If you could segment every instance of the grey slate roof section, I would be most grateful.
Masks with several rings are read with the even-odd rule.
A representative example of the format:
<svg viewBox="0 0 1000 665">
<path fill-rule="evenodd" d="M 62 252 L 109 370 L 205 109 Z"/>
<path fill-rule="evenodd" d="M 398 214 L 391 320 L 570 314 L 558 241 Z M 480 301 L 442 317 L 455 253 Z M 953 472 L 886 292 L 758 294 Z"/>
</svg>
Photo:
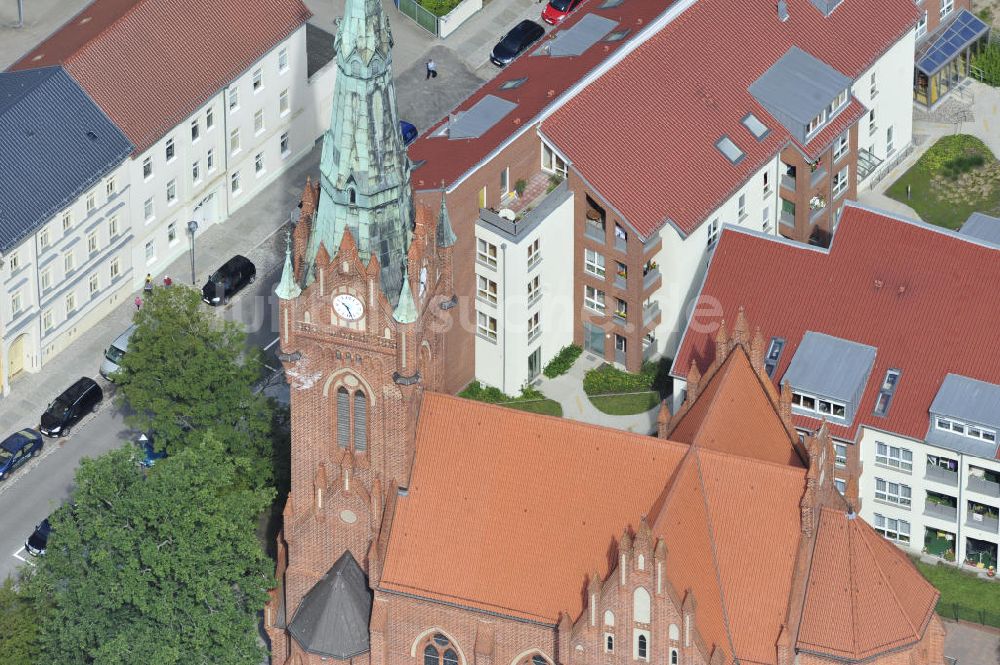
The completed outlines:
<svg viewBox="0 0 1000 665">
<path fill-rule="evenodd" d="M 749 86 L 749 91 L 762 106 L 784 126 L 799 142 L 804 143 L 806 139 L 806 125 L 819 114 L 842 92 L 850 86 L 851 80 L 827 64 L 797 47 L 793 46 L 773 65 Z"/>
<path fill-rule="evenodd" d="M 979 212 L 974 212 L 960 228 L 959 233 L 966 235 L 1000 246 L 1000 218 L 987 215 Z"/>
<path fill-rule="evenodd" d="M 125 136 L 61 66 L 0 73 L 0 253 L 12 249 L 80 195 L 89 189 L 129 156 L 134 147 Z"/>
<path fill-rule="evenodd" d="M 372 593 L 368 586 L 367 578 L 349 551 L 345 551 L 339 559 L 303 598 L 288 627 L 290 633 L 303 649 L 311 653 L 343 660 L 367 652 L 369 648 L 369 623 L 372 605 Z"/>
<path fill-rule="evenodd" d="M 985 382 L 954 374 L 947 374 L 930 408 L 931 413 L 955 418 L 966 422 L 1000 430 L 1000 385 Z"/>
<path fill-rule="evenodd" d="M 876 349 L 870 346 L 808 330 L 803 337 L 782 380 L 790 383 L 793 390 L 842 402 L 846 404 L 846 419 L 848 423 L 852 422 L 862 393 L 866 384 L 876 357 Z"/>
<path fill-rule="evenodd" d="M 927 443 L 949 450 L 964 454 L 991 459 L 995 459 L 998 447 L 996 443 L 987 442 L 952 432 L 936 429 L 933 416 L 930 421 L 928 430 L 925 439 Z"/>
<path fill-rule="evenodd" d="M 842 0 L 810 0 L 811 4 L 815 7 L 827 17 L 833 12 L 835 8 L 841 4 Z"/>
<path fill-rule="evenodd" d="M 448 126 L 448 135 L 450 139 L 478 138 L 517 107 L 516 103 L 491 95 L 487 95 L 466 111 L 450 122 Z"/>
<path fill-rule="evenodd" d="M 564 57 L 579 56 L 603 38 L 619 25 L 616 21 L 594 14 L 587 14 L 569 29 L 557 32 L 556 36 L 542 47 L 535 50 L 532 55 L 548 55 L 552 57 Z"/>
</svg>

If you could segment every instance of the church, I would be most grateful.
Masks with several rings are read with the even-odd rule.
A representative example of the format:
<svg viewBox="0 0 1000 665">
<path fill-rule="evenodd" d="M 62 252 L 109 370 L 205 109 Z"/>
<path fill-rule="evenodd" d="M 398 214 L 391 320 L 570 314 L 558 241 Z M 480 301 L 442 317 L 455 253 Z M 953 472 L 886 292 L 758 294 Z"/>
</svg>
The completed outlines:
<svg viewBox="0 0 1000 665">
<path fill-rule="evenodd" d="M 832 443 L 824 425 L 814 436 L 800 437 L 791 421 L 791 387 L 774 388 L 763 366 L 763 341 L 743 313 L 717 333 L 715 359 L 703 375 L 692 365 L 684 402 L 673 414 L 663 405 L 655 435 L 647 436 L 465 400 L 441 393 L 448 352 L 444 341 L 456 303 L 453 273 L 455 237 L 444 200 L 438 211 L 415 205 L 410 187 L 411 166 L 401 140 L 392 78 L 390 25 L 378 0 L 348 0 L 336 34 L 337 75 L 331 125 L 324 138 L 319 178 L 306 184 L 278 286 L 280 353 L 292 397 L 291 487 L 277 541 L 277 581 L 263 615 L 274 665 L 352 664 L 357 665 L 582 665 L 640 663 L 683 665 L 862 663 L 932 665 L 942 664 L 944 629 L 934 610 L 939 595 L 899 549 L 876 533 L 834 487 Z"/>
</svg>

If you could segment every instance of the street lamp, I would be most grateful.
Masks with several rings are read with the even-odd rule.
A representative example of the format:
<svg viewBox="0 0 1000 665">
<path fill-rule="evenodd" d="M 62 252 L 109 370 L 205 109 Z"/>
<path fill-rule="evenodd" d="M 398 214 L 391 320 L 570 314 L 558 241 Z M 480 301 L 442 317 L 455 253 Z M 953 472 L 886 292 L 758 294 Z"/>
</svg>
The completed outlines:
<svg viewBox="0 0 1000 665">
<path fill-rule="evenodd" d="M 194 220 L 190 220 L 187 225 L 187 229 L 191 239 L 190 251 L 191 269 L 191 275 L 192 285 L 196 285 L 195 260 L 195 235 L 198 229 L 198 222 Z"/>
</svg>

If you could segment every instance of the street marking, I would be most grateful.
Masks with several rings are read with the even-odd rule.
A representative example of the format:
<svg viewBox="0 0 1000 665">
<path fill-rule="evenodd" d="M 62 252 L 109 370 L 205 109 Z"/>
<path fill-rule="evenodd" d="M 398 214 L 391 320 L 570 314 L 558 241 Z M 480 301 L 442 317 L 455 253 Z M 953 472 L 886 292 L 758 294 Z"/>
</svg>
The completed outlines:
<svg viewBox="0 0 1000 665">
<path fill-rule="evenodd" d="M 27 558 L 22 557 L 20 554 L 22 552 L 28 553 L 25 550 L 24 545 L 16 551 L 11 555 L 15 558 L 34 567 L 36 563 Z"/>
</svg>

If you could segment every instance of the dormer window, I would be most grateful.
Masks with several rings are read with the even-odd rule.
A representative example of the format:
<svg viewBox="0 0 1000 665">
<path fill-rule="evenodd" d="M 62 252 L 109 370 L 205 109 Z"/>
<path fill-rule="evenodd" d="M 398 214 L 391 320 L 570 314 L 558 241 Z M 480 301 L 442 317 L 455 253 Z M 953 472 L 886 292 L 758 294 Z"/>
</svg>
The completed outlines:
<svg viewBox="0 0 1000 665">
<path fill-rule="evenodd" d="M 809 122 L 806 128 L 806 134 L 809 135 L 813 134 L 816 130 L 826 122 L 827 116 L 827 110 L 825 109 Z"/>
<path fill-rule="evenodd" d="M 836 115 L 839 110 L 847 104 L 849 94 L 848 89 L 844 89 L 831 103 L 828 110 L 830 119 L 831 118 Z"/>
<path fill-rule="evenodd" d="M 842 419 L 846 418 L 846 405 L 841 403 L 807 394 L 793 391 L 792 402 L 793 406 L 803 411 L 814 413 L 822 417 L 830 417 Z"/>
<path fill-rule="evenodd" d="M 950 418 L 937 417 L 935 420 L 935 425 L 937 429 L 954 433 L 991 443 L 996 441 L 996 431 Z"/>
</svg>

